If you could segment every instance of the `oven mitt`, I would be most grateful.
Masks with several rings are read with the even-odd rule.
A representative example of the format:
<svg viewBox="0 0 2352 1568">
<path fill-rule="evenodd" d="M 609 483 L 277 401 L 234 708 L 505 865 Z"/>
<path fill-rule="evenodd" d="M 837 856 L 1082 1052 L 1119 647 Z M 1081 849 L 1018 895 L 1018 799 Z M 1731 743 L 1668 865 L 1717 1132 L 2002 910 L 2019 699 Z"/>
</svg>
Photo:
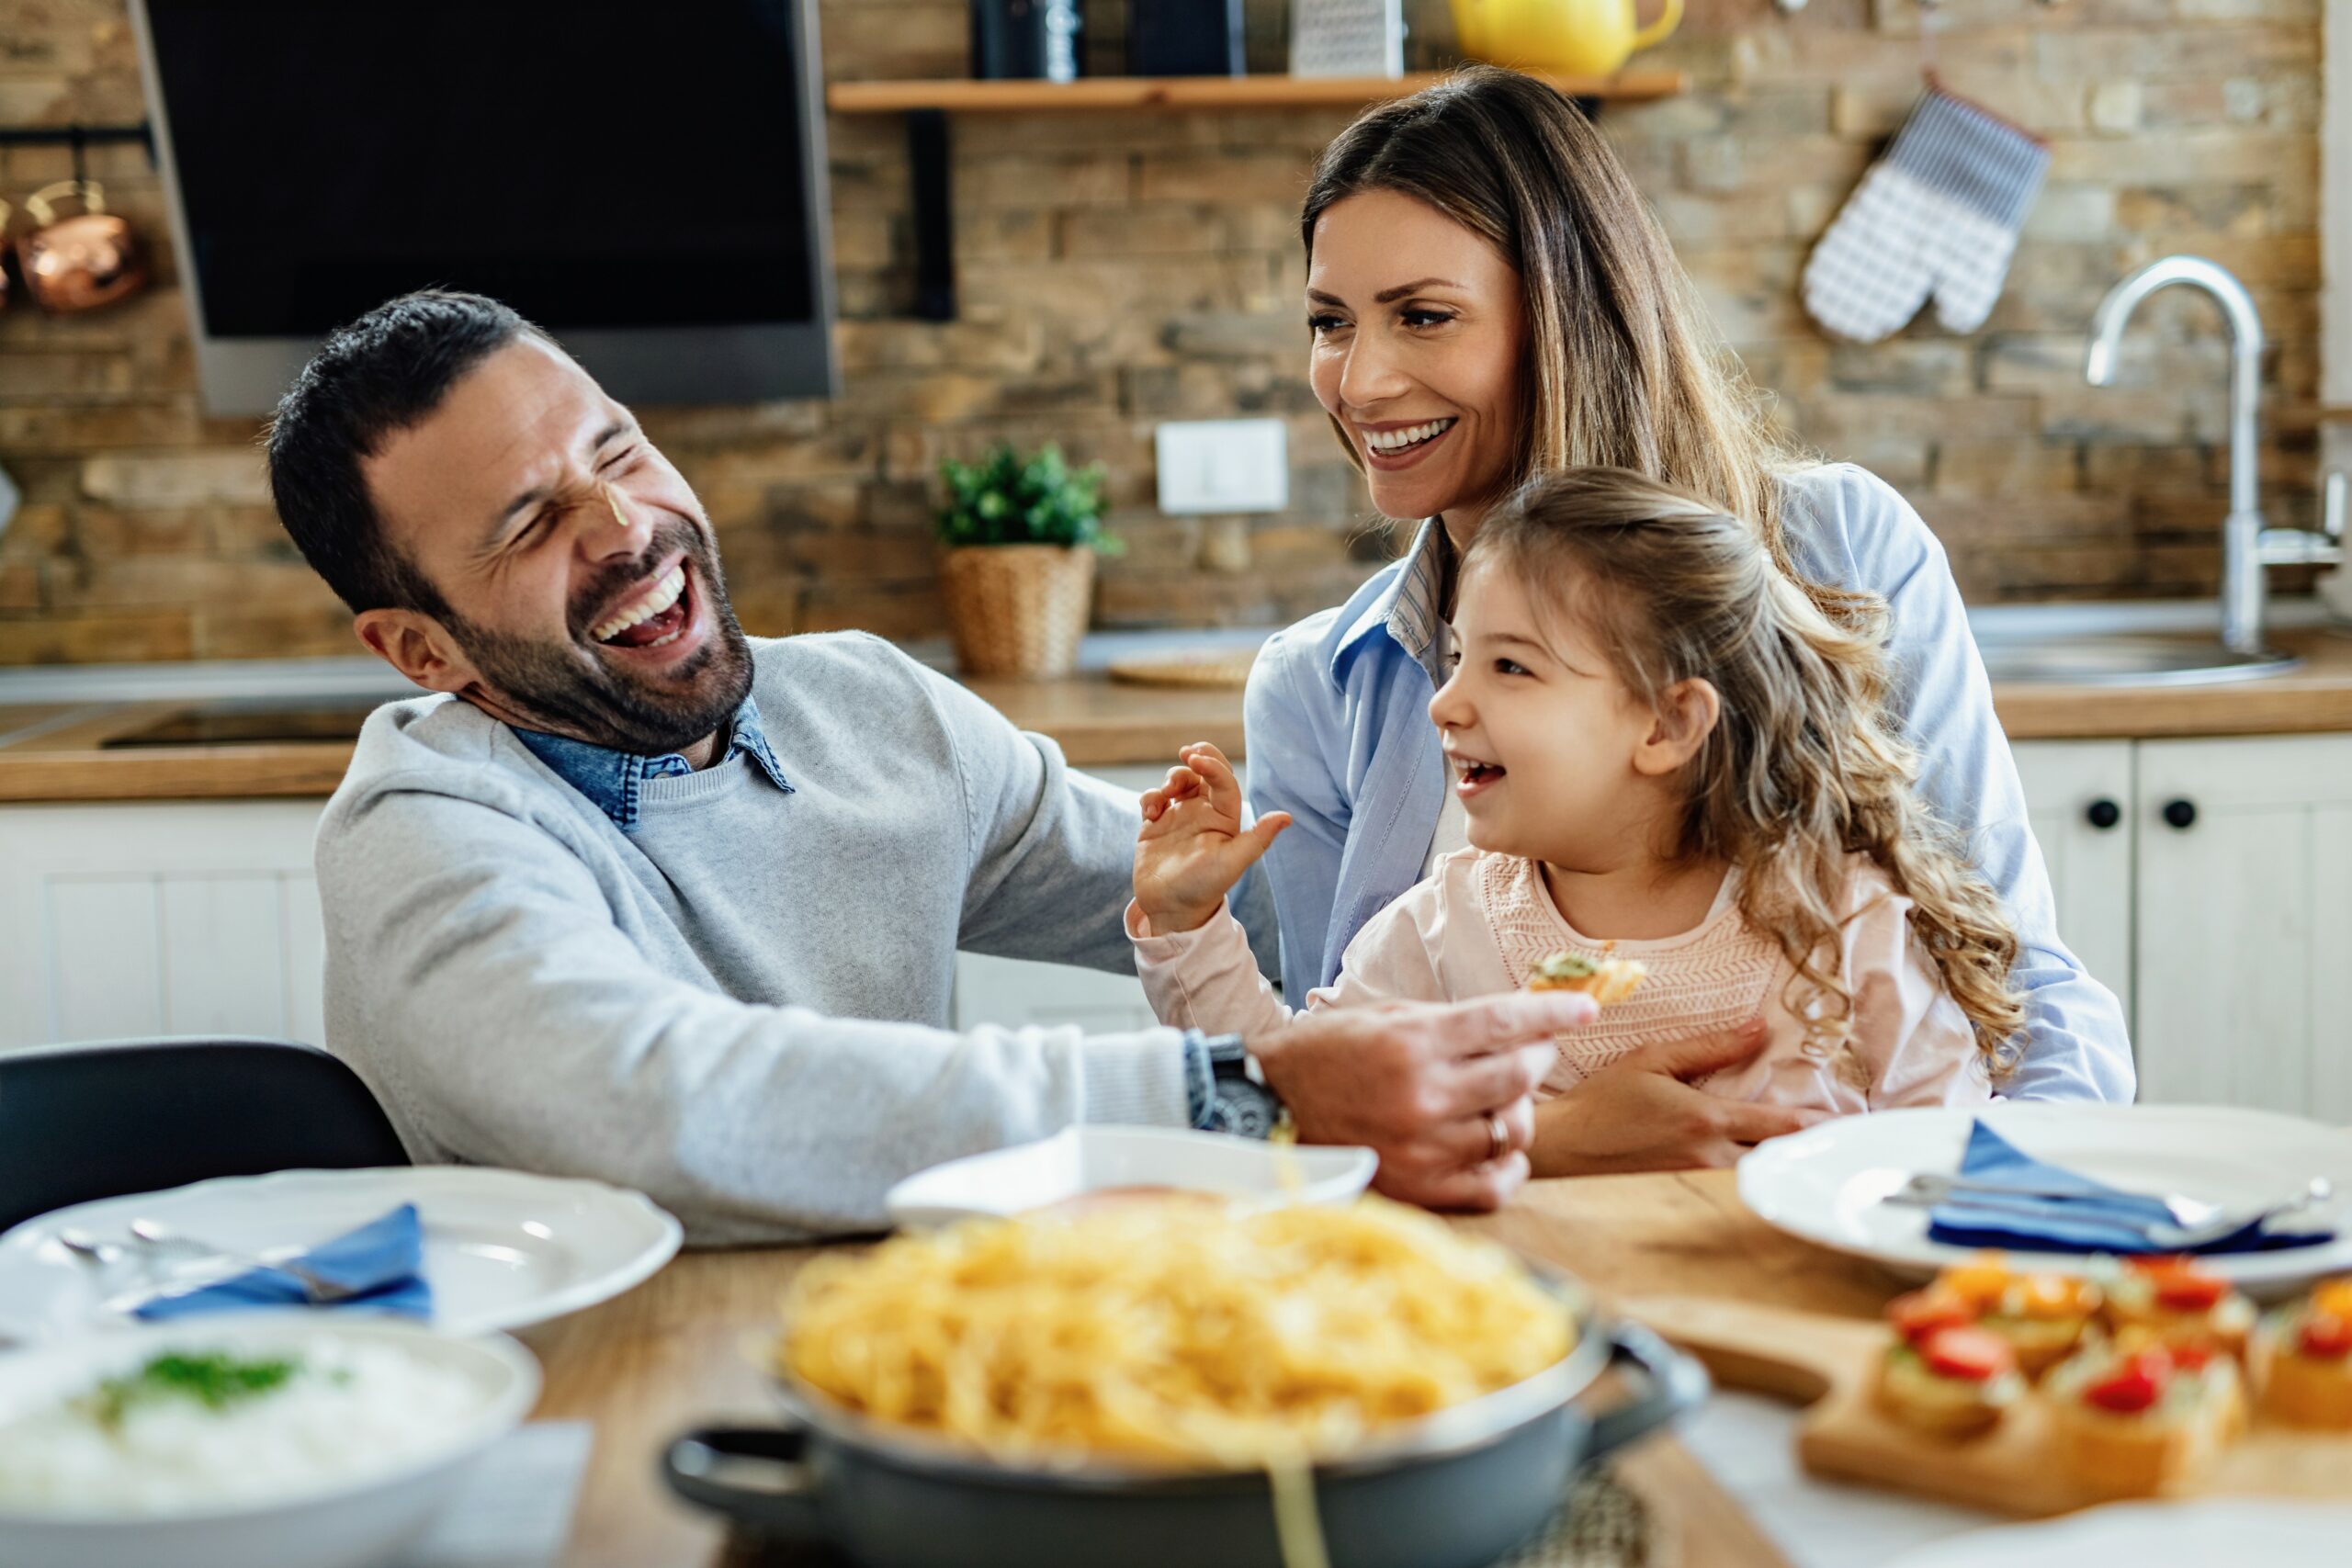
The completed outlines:
<svg viewBox="0 0 2352 1568">
<path fill-rule="evenodd" d="M 429 1320 L 433 1311 L 432 1292 L 421 1274 L 423 1234 L 415 1204 L 404 1203 L 375 1221 L 323 1243 L 293 1259 L 317 1277 L 356 1292 L 322 1310 L 355 1309 Z M 152 1298 L 136 1308 L 134 1316 L 150 1321 L 174 1319 L 216 1312 L 306 1304 L 306 1292 L 298 1280 L 276 1269 L 259 1268 L 198 1289 Z"/>
<path fill-rule="evenodd" d="M 1939 322 L 1951 332 L 1973 332 L 1985 321 L 2005 280 L 2022 220 L 2039 190 L 2050 158 L 2044 144 L 1990 112 L 1944 91 L 1934 81 L 1884 157 L 1872 166 L 1811 255 L 1802 280 L 1807 311 L 1831 333 L 1860 343 L 1880 340 L 1907 324 L 1932 292 Z"/>
</svg>

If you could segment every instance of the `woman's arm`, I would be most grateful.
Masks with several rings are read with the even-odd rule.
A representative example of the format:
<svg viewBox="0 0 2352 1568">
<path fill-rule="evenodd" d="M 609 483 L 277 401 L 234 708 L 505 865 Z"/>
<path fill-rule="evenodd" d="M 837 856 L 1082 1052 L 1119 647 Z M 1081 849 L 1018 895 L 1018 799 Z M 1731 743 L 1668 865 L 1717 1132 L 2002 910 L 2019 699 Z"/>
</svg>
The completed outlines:
<svg viewBox="0 0 2352 1568">
<path fill-rule="evenodd" d="M 1272 845 L 1261 863 L 1271 886 L 1280 939 L 1283 984 L 1285 996 L 1303 998 L 1317 984 L 1336 897 L 1351 812 L 1339 783 L 1339 694 L 1323 690 L 1316 652 L 1333 613 L 1325 613 L 1278 633 L 1264 645 L 1250 675 L 1244 706 L 1249 801 L 1254 818 L 1286 813 L 1293 826 Z"/>
<path fill-rule="evenodd" d="M 2111 992 L 2086 973 L 2060 939 L 2047 872 L 2028 822 L 2022 786 L 1991 700 L 1990 687 L 1940 544 L 1909 503 L 1884 482 L 1849 464 L 1802 472 L 1790 478 L 1789 542 L 1798 570 L 1817 581 L 1877 592 L 1892 607 L 1890 653 L 1897 672 L 1894 702 L 1920 760 L 1919 791 L 1939 816 L 1962 837 L 1970 860 L 2003 898 L 2021 946 L 2011 977 L 2027 998 L 2029 1015 L 2021 1066 L 2001 1090 L 2013 1098 L 2131 1100 L 2136 1077 L 2120 1006 Z"/>
</svg>

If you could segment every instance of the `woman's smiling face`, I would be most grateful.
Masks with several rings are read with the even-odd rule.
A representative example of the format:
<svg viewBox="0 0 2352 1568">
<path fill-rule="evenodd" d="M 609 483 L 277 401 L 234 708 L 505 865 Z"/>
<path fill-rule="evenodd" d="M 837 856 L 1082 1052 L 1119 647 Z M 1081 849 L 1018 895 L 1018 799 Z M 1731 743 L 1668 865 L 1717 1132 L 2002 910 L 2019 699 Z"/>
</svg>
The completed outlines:
<svg viewBox="0 0 2352 1568">
<path fill-rule="evenodd" d="M 1458 544 L 1513 479 L 1522 417 L 1520 369 L 1524 315 L 1519 274 L 1486 239 L 1414 197 L 1371 189 L 1333 203 L 1317 220 L 1306 291 L 1313 390 L 1351 442 L 1367 475 L 1374 505 L 1386 516 L 1412 520 L 1444 513 Z"/>
</svg>

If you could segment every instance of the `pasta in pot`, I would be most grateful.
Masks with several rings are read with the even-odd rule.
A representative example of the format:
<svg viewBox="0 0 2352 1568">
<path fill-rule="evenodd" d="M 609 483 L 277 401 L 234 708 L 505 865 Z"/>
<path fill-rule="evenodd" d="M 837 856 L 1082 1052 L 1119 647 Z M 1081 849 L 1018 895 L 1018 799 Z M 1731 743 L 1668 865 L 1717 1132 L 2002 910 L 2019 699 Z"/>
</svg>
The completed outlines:
<svg viewBox="0 0 2352 1568">
<path fill-rule="evenodd" d="M 1577 1333 L 1568 1307 L 1539 1288 L 1509 1251 L 1402 1206 L 1372 1198 L 1347 1208 L 1295 1207 L 1255 1213 L 1207 1212 L 1194 1204 L 1144 1200 L 1063 1218 L 980 1222 L 887 1242 L 865 1257 L 812 1261 L 787 1293 L 781 1366 L 849 1411 L 962 1440 L 997 1459 L 1043 1465 L 1103 1460 L 1231 1468 L 1272 1468 L 1343 1453 L 1387 1426 L 1428 1415 L 1524 1380 L 1567 1355 Z"/>
</svg>

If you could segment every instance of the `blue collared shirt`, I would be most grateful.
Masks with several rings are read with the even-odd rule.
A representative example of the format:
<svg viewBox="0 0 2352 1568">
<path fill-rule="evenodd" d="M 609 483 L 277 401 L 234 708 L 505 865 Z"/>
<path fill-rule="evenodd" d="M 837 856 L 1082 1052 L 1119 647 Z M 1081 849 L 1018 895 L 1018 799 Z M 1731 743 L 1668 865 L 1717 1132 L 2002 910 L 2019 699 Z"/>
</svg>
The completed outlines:
<svg viewBox="0 0 2352 1568">
<path fill-rule="evenodd" d="M 1256 816 L 1283 809 L 1295 820 L 1265 854 L 1281 930 L 1284 991 L 1294 998 L 1335 980 L 1346 945 L 1368 919 L 1422 877 L 1448 784 L 1439 734 L 1426 710 L 1442 671 L 1444 637 L 1439 603 L 1442 547 L 1430 522 L 1408 556 L 1379 571 L 1344 605 L 1315 615 L 1269 639 L 1252 673 L 1245 704 L 1250 802 Z M 1851 465 L 1828 465 L 1790 475 L 1783 518 L 1794 566 L 1809 581 L 1878 592 L 1891 605 L 1894 705 L 1919 758 L 1919 794 L 1968 841 L 1977 869 L 2003 897 L 2021 946 L 2010 976 L 2028 1000 L 2023 1061 L 2002 1092 L 2016 1098 L 2130 1100 L 2136 1075 L 2120 1006 L 2061 942 L 2047 872 L 2028 822 L 2022 787 L 1991 700 L 1990 688 L 1939 542 L 1906 502 L 1884 482 Z"/>
<path fill-rule="evenodd" d="M 648 757 L 605 748 L 561 736 L 510 727 L 518 739 L 570 785 L 605 812 L 624 833 L 634 833 L 641 818 L 641 789 L 645 780 L 684 775 L 695 770 L 683 755 L 676 753 Z M 733 717 L 723 761 L 739 752 L 747 753 L 782 792 L 793 793 L 765 737 L 754 702 L 747 697 Z"/>
</svg>

